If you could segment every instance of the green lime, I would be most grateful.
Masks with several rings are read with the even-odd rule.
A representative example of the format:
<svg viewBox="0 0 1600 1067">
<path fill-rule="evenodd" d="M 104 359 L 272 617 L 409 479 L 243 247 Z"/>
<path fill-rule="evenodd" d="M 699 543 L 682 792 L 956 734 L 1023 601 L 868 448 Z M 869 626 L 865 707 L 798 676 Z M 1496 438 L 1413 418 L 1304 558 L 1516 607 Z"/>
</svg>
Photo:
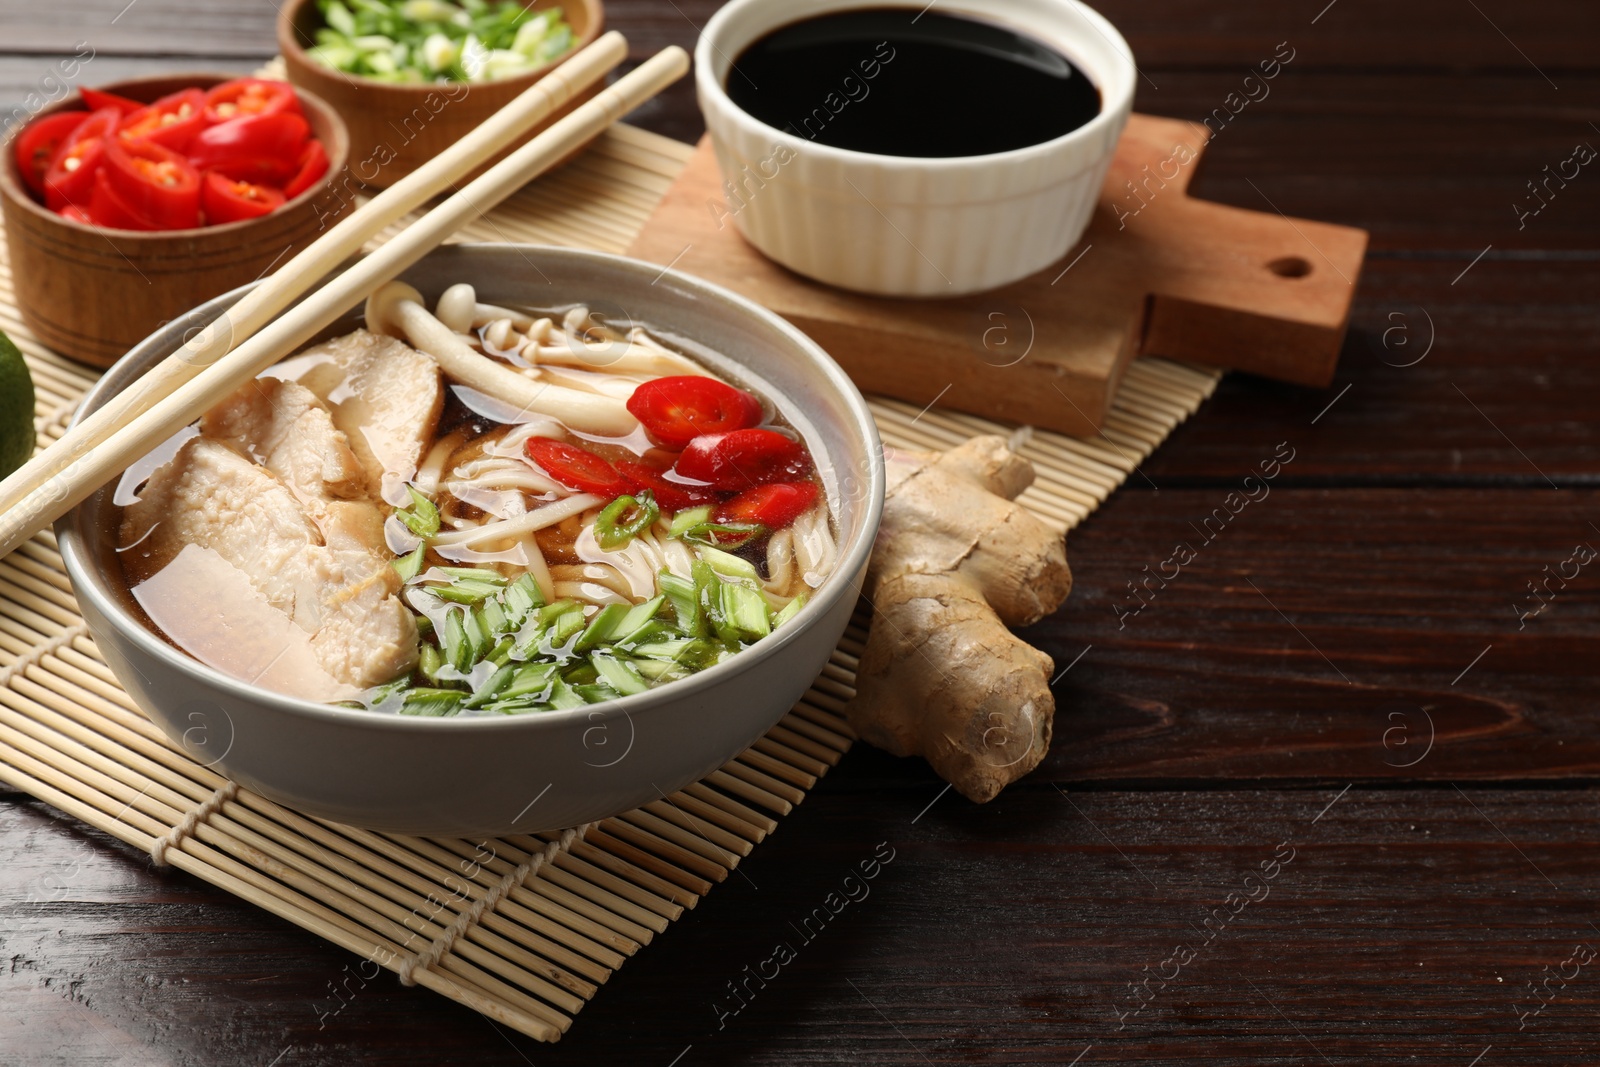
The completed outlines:
<svg viewBox="0 0 1600 1067">
<path fill-rule="evenodd" d="M 0 478 L 9 475 L 31 457 L 35 444 L 34 416 L 35 394 L 31 377 L 22 354 L 4 333 L 0 331 Z"/>
</svg>

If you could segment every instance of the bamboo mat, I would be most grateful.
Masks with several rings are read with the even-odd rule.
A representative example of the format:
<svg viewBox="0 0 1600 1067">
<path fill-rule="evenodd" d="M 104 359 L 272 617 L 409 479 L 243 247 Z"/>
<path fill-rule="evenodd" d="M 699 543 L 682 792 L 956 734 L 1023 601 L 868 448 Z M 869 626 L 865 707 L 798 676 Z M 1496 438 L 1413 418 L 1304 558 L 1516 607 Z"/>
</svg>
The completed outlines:
<svg viewBox="0 0 1600 1067">
<path fill-rule="evenodd" d="M 807 696 L 765 737 L 713 775 L 667 798 L 575 833 L 514 836 L 488 842 L 426 839 L 372 833 L 299 815 L 229 783 L 176 748 L 134 707 L 103 663 L 80 617 L 51 535 L 44 533 L 0 563 L 0 779 L 140 849 L 162 852 L 169 863 L 536 1039 L 556 1041 L 611 973 L 727 876 L 850 748 L 853 736 L 842 715 L 865 636 L 866 616 L 859 614 Z M 1021 502 L 1048 522 L 1069 530 L 1100 504 L 1214 389 L 1221 372 L 1147 358 L 1130 366 L 1103 434 L 1081 440 L 875 397 L 871 402 L 886 444 L 939 449 L 978 433 L 1008 434 L 1039 472 Z M 460 239 L 549 243 L 621 251 L 629 244 L 692 151 L 690 146 L 621 125 L 569 166 L 531 186 L 463 233 Z M 23 350 L 38 390 L 37 421 L 41 445 L 59 436 L 95 373 L 43 349 L 16 316 L 9 263 L 0 244 L 0 325 Z M 192 832 L 171 844 L 176 826 L 198 811 Z M 417 962 L 432 946 L 441 958 Z"/>
</svg>

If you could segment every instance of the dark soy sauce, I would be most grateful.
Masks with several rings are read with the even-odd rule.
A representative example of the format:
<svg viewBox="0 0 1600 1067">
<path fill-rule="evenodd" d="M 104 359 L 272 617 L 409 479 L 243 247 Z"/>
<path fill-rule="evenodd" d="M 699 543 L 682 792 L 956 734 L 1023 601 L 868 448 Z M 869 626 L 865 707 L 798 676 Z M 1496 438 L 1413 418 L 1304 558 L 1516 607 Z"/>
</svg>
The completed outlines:
<svg viewBox="0 0 1600 1067">
<path fill-rule="evenodd" d="M 880 8 L 831 13 L 781 27 L 753 43 L 736 60 L 725 87 L 734 103 L 765 124 L 832 147 L 871 153 L 913 157 L 957 157 L 1010 151 L 1051 140 L 1086 124 L 1101 111 L 1099 89 L 1070 60 L 1042 42 L 992 23 L 915 8 Z"/>
</svg>

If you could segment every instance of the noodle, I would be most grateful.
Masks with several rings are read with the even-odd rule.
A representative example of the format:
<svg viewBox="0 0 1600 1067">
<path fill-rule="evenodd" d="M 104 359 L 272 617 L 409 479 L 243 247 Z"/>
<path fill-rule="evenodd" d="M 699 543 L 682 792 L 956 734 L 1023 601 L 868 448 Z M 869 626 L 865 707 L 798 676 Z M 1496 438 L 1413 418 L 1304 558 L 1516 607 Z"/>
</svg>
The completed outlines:
<svg viewBox="0 0 1600 1067">
<path fill-rule="evenodd" d="M 605 502 L 602 498 L 589 494 L 576 494 L 563 500 L 545 506 L 518 517 L 489 524 L 472 529 L 464 529 L 440 534 L 431 542 L 436 546 L 475 544 L 491 538 L 508 538 L 517 537 L 548 527 Z"/>
<path fill-rule="evenodd" d="M 768 578 L 763 587 L 769 594 L 783 595 L 788 592 L 794 579 L 794 560 L 793 537 L 791 530 L 786 529 L 775 532 L 770 539 L 767 546 Z"/>
</svg>

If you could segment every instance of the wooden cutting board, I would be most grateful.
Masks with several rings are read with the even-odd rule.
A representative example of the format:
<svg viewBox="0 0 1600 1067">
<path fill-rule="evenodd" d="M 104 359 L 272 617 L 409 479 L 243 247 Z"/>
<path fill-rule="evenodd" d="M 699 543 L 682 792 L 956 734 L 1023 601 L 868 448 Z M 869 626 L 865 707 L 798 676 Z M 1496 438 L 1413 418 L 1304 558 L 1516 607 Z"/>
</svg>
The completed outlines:
<svg viewBox="0 0 1600 1067">
<path fill-rule="evenodd" d="M 634 240 L 629 254 L 691 273 L 738 291 L 788 318 L 818 341 L 843 365 L 863 390 L 1085 436 L 1100 429 L 1127 361 L 1137 355 L 1160 355 L 1246 371 L 1312 387 L 1329 385 L 1338 358 L 1367 240 L 1364 230 L 1220 205 L 1192 198 L 1186 193 L 1209 132 L 1197 124 L 1134 114 L 1124 133 L 1093 220 L 1079 244 L 1053 267 L 998 291 L 944 300 L 893 299 L 849 293 L 802 277 L 768 260 L 742 239 L 734 225 L 718 227 L 723 183 L 707 138 Z"/>
</svg>

